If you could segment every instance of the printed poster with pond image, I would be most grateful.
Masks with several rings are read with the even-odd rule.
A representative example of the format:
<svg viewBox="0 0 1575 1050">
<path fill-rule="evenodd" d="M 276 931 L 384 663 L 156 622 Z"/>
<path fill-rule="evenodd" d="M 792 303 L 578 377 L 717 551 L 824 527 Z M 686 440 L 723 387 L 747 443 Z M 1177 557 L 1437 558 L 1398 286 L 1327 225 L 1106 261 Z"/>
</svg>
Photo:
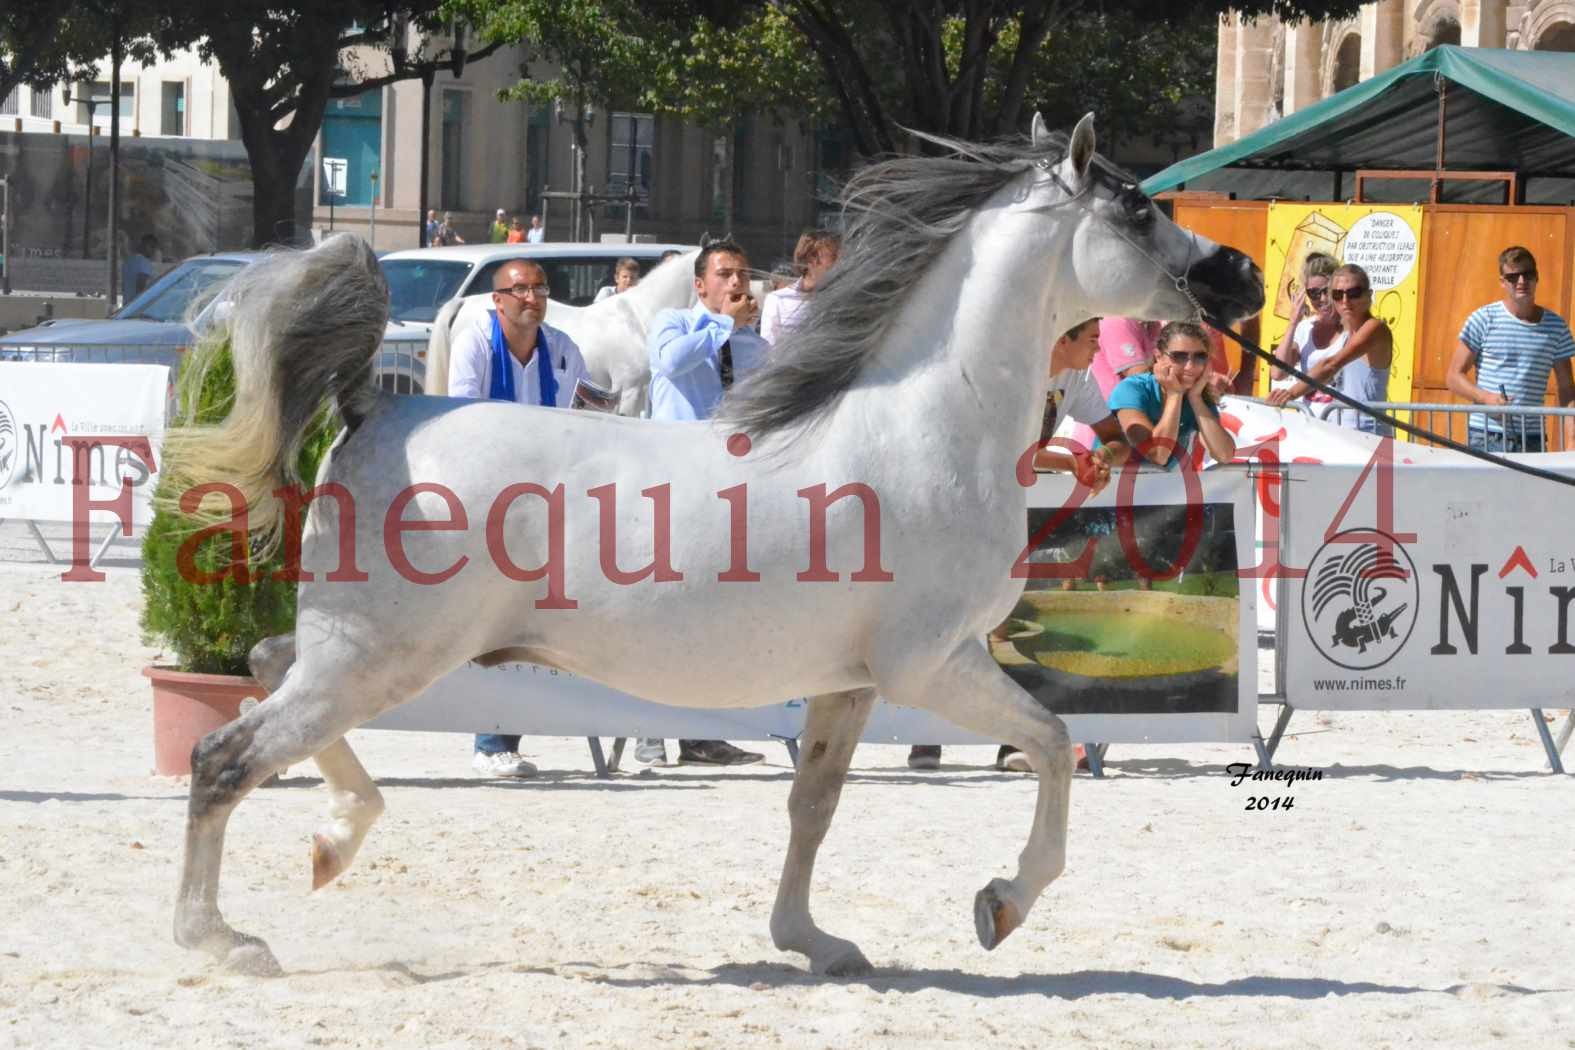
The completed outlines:
<svg viewBox="0 0 1575 1050">
<path fill-rule="evenodd" d="M 1117 478 L 1097 497 L 1079 502 L 1070 475 L 1041 474 L 1030 494 L 1023 560 L 1031 577 L 1009 619 L 989 635 L 990 652 L 1013 680 L 1066 721 L 1074 741 L 1129 742 L 1249 741 L 1256 727 L 1256 581 L 1238 575 L 1256 564 L 1253 491 L 1244 469 L 1228 468 L 1200 474 L 1150 471 L 1136 472 L 1125 494 Z M 984 742 L 927 713 L 880 704 L 863 739 L 947 743 Z"/>
</svg>

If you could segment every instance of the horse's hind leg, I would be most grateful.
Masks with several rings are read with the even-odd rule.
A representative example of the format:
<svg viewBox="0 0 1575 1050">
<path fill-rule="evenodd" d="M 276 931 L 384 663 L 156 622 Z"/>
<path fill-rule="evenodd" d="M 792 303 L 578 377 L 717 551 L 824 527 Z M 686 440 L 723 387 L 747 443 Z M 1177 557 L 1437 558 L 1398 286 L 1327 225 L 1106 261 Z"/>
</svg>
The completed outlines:
<svg viewBox="0 0 1575 1050">
<path fill-rule="evenodd" d="M 183 946 L 207 951 L 231 970 L 259 974 L 279 973 L 277 961 L 262 940 L 235 931 L 223 920 L 218 907 L 218 891 L 225 831 L 230 814 L 242 798 L 276 770 L 311 757 L 339 740 L 353 724 L 370 714 L 330 705 L 330 692 L 321 684 L 306 685 L 299 674 L 288 678 L 272 696 L 237 720 L 206 736 L 194 747 L 184 862 L 174 924 L 175 939 Z"/>
<path fill-rule="evenodd" d="M 314 760 L 330 789 L 329 821 L 314 834 L 312 852 L 313 890 L 321 888 L 348 868 L 371 826 L 384 810 L 384 802 L 374 783 L 359 762 L 345 739 L 341 738 L 318 753 Z"/>
<path fill-rule="evenodd" d="M 385 809 L 381 795 L 345 740 L 341 738 L 314 755 L 314 760 L 330 790 L 329 821 L 314 834 L 312 852 L 313 890 L 321 888 L 348 868 L 371 826 Z M 249 653 L 249 664 L 254 676 L 272 693 L 278 690 L 295 659 L 295 639 L 292 633 L 263 640 Z"/>
<path fill-rule="evenodd" d="M 791 837 L 770 925 L 773 940 L 778 948 L 808 955 L 813 972 L 839 976 L 870 973 L 870 964 L 854 943 L 827 934 L 813 922 L 808 903 L 815 856 L 832 820 L 851 759 L 874 700 L 873 689 L 817 696 L 810 699 L 790 801 Z"/>
<path fill-rule="evenodd" d="M 940 667 L 888 680 L 878 677 L 878 689 L 892 702 L 929 710 L 966 729 L 995 740 L 1007 741 L 1022 749 L 1040 779 L 1030 838 L 1019 857 L 1018 871 L 1012 880 L 994 879 L 975 897 L 974 916 L 979 941 L 991 950 L 1019 926 L 1044 889 L 1064 871 L 1073 756 L 1066 724 L 1008 677 L 980 641 L 970 641 L 956 649 Z"/>
</svg>

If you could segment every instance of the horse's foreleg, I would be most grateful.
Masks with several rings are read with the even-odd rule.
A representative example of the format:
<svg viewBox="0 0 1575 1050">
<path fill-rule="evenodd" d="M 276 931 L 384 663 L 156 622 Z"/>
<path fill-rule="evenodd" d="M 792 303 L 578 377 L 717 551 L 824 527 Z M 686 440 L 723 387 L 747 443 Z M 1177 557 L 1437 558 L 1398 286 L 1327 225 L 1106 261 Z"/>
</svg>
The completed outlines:
<svg viewBox="0 0 1575 1050">
<path fill-rule="evenodd" d="M 1065 868 L 1070 784 L 1074 762 L 1070 739 L 1064 722 L 1009 678 L 978 640 L 961 645 L 941 666 L 922 675 L 877 683 L 882 695 L 896 703 L 929 710 L 970 731 L 1021 748 L 1039 777 L 1039 786 L 1031 831 L 1013 879 L 994 879 L 975 897 L 974 916 L 979 941 L 991 950 L 1019 926 L 1043 891 Z"/>
<path fill-rule="evenodd" d="M 262 940 L 234 931 L 223 919 L 217 903 L 225 830 L 230 814 L 242 798 L 276 770 L 315 755 L 341 739 L 357 718 L 353 712 L 332 710 L 323 700 L 324 692 L 306 687 L 298 675 L 285 682 L 270 698 L 238 719 L 205 737 L 194 747 L 184 862 L 174 924 L 175 939 L 183 946 L 206 951 L 230 969 L 257 974 L 279 973 L 277 961 Z"/>
<path fill-rule="evenodd" d="M 790 801 L 791 837 L 770 925 L 773 941 L 779 949 L 807 954 L 813 972 L 841 976 L 867 974 L 872 967 L 854 943 L 824 933 L 813 921 L 809 907 L 810 886 L 816 854 L 832 820 L 851 759 L 874 700 L 873 689 L 817 696 L 810 699 Z"/>
</svg>

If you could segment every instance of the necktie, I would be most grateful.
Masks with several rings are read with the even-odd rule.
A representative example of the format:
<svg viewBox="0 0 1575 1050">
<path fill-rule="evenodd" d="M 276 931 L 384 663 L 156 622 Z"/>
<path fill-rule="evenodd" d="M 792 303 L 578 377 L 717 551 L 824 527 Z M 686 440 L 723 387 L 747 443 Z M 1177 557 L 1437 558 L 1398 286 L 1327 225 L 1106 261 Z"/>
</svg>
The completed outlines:
<svg viewBox="0 0 1575 1050">
<path fill-rule="evenodd" d="M 730 339 L 720 347 L 720 355 L 719 372 L 721 385 L 724 391 L 730 388 L 733 382 L 733 364 L 731 352 Z"/>
</svg>

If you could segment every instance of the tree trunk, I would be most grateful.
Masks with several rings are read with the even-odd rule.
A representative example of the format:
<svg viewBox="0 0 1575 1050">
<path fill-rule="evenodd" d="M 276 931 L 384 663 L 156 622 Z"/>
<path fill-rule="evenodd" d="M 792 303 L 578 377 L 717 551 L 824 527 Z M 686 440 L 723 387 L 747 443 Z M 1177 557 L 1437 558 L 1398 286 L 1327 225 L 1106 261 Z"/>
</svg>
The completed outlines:
<svg viewBox="0 0 1575 1050">
<path fill-rule="evenodd" d="M 584 94 L 579 98 L 577 115 L 572 125 L 574 134 L 575 152 L 574 191 L 582 196 L 576 198 L 573 205 L 574 211 L 571 226 L 571 238 L 577 242 L 585 237 L 587 222 L 587 207 L 583 197 L 587 190 L 587 154 L 589 142 L 584 116 L 587 103 Z"/>
<path fill-rule="evenodd" d="M 254 195 L 252 247 L 296 241 L 295 187 L 304 161 L 320 131 L 338 65 L 342 26 L 339 15 L 319 13 L 315 19 L 303 19 L 297 27 L 297 42 L 288 71 L 265 67 L 256 53 L 257 44 L 250 31 L 236 31 L 210 41 L 222 74 L 228 79 L 252 173 Z"/>
<path fill-rule="evenodd" d="M 258 127 L 267 118 L 238 105 L 243 139 L 252 173 L 254 201 L 251 247 L 260 248 L 271 244 L 294 243 L 298 238 L 295 202 L 296 184 L 305 156 L 305 150 L 294 148 L 289 136 L 275 130 L 270 126 Z M 296 119 L 302 119 L 297 110 Z"/>
</svg>

